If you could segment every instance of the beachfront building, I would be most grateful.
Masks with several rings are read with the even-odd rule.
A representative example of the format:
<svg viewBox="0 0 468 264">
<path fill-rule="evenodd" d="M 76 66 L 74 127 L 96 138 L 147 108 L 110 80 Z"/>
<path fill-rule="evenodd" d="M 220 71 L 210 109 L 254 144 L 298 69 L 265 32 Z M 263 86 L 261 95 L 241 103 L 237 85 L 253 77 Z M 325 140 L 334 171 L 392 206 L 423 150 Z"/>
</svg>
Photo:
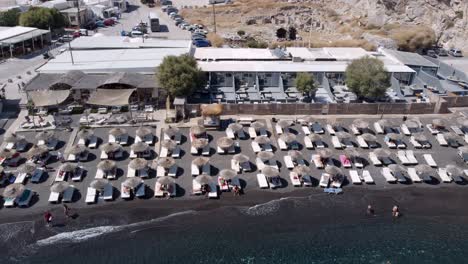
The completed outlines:
<svg viewBox="0 0 468 264">
<path fill-rule="evenodd" d="M 43 48 L 47 46 L 51 43 L 51 36 L 49 30 L 44 30 L 36 28 L 30 27 L 14 26 L 16 27 L 0 27 L 0 59 L 13 57 L 17 56 L 26 55 L 30 53 Z"/>
</svg>

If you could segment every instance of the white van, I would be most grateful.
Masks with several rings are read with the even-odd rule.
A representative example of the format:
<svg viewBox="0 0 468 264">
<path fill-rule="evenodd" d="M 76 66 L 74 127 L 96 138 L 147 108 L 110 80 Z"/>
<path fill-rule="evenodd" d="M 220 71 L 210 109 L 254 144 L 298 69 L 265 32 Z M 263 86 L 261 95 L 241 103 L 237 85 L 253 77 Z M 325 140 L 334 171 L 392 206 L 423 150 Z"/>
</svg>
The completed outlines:
<svg viewBox="0 0 468 264">
<path fill-rule="evenodd" d="M 458 49 L 453 48 L 455 49 L 450 49 L 449 54 L 453 56 L 454 57 L 463 57 L 462 51 Z"/>
</svg>

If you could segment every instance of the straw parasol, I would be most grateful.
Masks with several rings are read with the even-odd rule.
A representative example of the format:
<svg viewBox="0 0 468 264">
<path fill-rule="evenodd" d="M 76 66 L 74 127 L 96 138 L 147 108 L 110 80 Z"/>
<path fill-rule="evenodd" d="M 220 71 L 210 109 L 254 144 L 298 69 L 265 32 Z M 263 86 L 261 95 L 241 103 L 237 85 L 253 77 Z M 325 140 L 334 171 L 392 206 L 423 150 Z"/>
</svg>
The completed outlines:
<svg viewBox="0 0 468 264">
<path fill-rule="evenodd" d="M 431 175 L 433 174 L 433 170 L 429 165 L 425 164 L 423 164 L 415 166 L 415 171 L 416 169 L 417 174 L 431 174 Z"/>
<path fill-rule="evenodd" d="M 288 133 L 283 133 L 280 137 L 280 139 L 287 143 L 290 143 L 296 140 L 296 135 L 295 135 L 291 133 L 287 132 Z"/>
<path fill-rule="evenodd" d="M 262 174 L 266 176 L 267 177 L 274 177 L 279 176 L 279 170 L 275 168 L 268 166 L 267 166 L 262 169 Z"/>
<path fill-rule="evenodd" d="M 367 142 L 376 142 L 377 138 L 376 140 L 376 136 L 369 133 L 365 133 L 360 136 Z"/>
<path fill-rule="evenodd" d="M 257 131 L 262 128 L 266 126 L 262 123 L 258 121 L 254 121 L 256 122 L 251 123 L 251 125 L 249 125 Z"/>
<path fill-rule="evenodd" d="M 22 184 L 18 183 L 14 183 L 9 185 L 4 189 L 3 196 L 6 198 L 16 198 L 21 196 L 25 190 L 25 186 Z"/>
<path fill-rule="evenodd" d="M 396 164 L 392 164 L 387 167 L 393 172 L 406 172 L 406 170 L 403 166 Z"/>
<path fill-rule="evenodd" d="M 468 119 L 463 117 L 462 118 L 458 118 L 457 121 L 457 123 L 461 125 L 463 127 L 468 128 Z"/>
<path fill-rule="evenodd" d="M 456 176 L 463 176 L 464 174 L 464 170 L 458 166 L 454 164 L 448 164 L 446 167 L 447 172 L 451 175 Z"/>
<path fill-rule="evenodd" d="M 304 165 L 298 165 L 300 166 L 296 166 L 293 170 L 293 172 L 297 173 L 297 174 L 302 176 L 303 175 L 310 175 L 311 171 L 312 170 L 308 167 Z"/>
<path fill-rule="evenodd" d="M 266 136 L 259 136 L 255 138 L 254 141 L 259 144 L 266 144 L 270 143 L 271 139 Z"/>
<path fill-rule="evenodd" d="M 347 132 L 341 131 L 337 132 L 336 131 L 336 136 L 340 139 L 347 139 L 351 138 L 351 134 Z"/>
<path fill-rule="evenodd" d="M 444 128 L 445 126 L 445 121 L 441 119 L 433 119 L 432 122 L 433 127 L 437 127 Z"/>
<path fill-rule="evenodd" d="M 406 126 L 410 129 L 416 129 L 420 127 L 419 123 L 417 121 L 413 120 L 406 120 L 405 122 Z"/>
<path fill-rule="evenodd" d="M 135 170 L 140 170 L 146 168 L 148 165 L 148 161 L 144 159 L 140 158 L 137 158 L 129 162 L 129 167 Z"/>
<path fill-rule="evenodd" d="M 426 136 L 422 133 L 417 133 L 413 134 L 414 139 L 419 142 L 426 142 L 428 140 Z"/>
<path fill-rule="evenodd" d="M 78 155 L 87 151 L 87 148 L 83 145 L 74 145 L 67 150 L 67 153 L 70 154 L 74 155 Z"/>
<path fill-rule="evenodd" d="M 333 126 L 331 127 L 338 128 L 344 128 L 344 126 L 343 121 L 335 118 L 333 119 L 332 119 L 328 122 Z"/>
<path fill-rule="evenodd" d="M 317 119 L 313 116 L 307 116 L 303 118 L 305 122 L 310 123 L 312 123 Z"/>
<path fill-rule="evenodd" d="M 200 149 L 206 147 L 208 144 L 208 140 L 203 138 L 198 138 L 192 141 L 192 146 L 197 149 Z"/>
<path fill-rule="evenodd" d="M 401 140 L 402 138 L 402 134 L 390 133 L 389 133 L 385 136 L 387 137 L 391 140 L 394 141 Z"/>
<path fill-rule="evenodd" d="M 136 135 L 140 137 L 144 137 L 148 135 L 151 135 L 152 133 L 151 128 L 143 126 L 139 127 L 136 131 Z"/>
<path fill-rule="evenodd" d="M 447 132 L 443 134 L 443 135 L 446 140 L 450 140 L 457 141 L 458 139 L 458 135 L 452 132 Z"/>
<path fill-rule="evenodd" d="M 100 149 L 106 153 L 110 153 L 119 151 L 121 148 L 121 146 L 119 144 L 111 142 L 107 142 L 109 143 L 105 143 L 100 146 Z"/>
<path fill-rule="evenodd" d="M 243 129 L 243 126 L 241 124 L 237 123 L 232 123 L 228 125 L 228 128 L 235 132 L 237 132 Z"/>
<path fill-rule="evenodd" d="M 247 162 L 249 161 L 249 157 L 243 154 L 238 154 L 234 155 L 232 159 L 238 162 L 238 163 L 242 163 Z"/>
<path fill-rule="evenodd" d="M 377 123 L 384 128 L 387 127 L 387 128 L 391 128 L 393 125 L 394 124 L 390 121 L 386 119 L 380 119 L 382 120 L 378 120 Z"/>
<path fill-rule="evenodd" d="M 376 149 L 375 151 L 374 149 L 374 154 L 379 158 L 385 158 L 390 156 L 391 154 L 388 150 L 384 149 Z"/>
<path fill-rule="evenodd" d="M 289 150 L 288 152 L 288 156 L 290 156 L 293 160 L 302 159 L 303 155 L 301 154 L 303 153 L 297 150 Z"/>
<path fill-rule="evenodd" d="M 207 131 L 206 130 L 204 126 L 197 125 L 190 127 L 190 132 L 196 136 L 198 136 L 203 134 Z"/>
<path fill-rule="evenodd" d="M 31 148 L 30 148 L 26 154 L 26 157 L 30 158 L 43 155 L 44 154 L 49 152 L 47 151 L 49 151 L 45 145 L 41 145 L 39 146 L 35 145 Z"/>
<path fill-rule="evenodd" d="M 164 177 L 160 177 L 157 179 L 157 183 L 158 182 L 162 185 L 167 185 L 172 184 L 174 183 L 174 179 L 168 176 L 162 176 Z"/>
<path fill-rule="evenodd" d="M 114 128 L 109 131 L 109 134 L 112 135 L 116 137 L 121 136 L 127 134 L 127 131 L 125 129 L 117 127 L 118 128 Z"/>
<path fill-rule="evenodd" d="M 172 137 L 176 135 L 178 132 L 179 134 L 179 129 L 175 127 L 170 127 L 166 129 L 164 129 L 164 132 L 167 136 Z"/>
<path fill-rule="evenodd" d="M 328 149 L 321 149 L 317 151 L 318 154 L 321 158 L 326 159 L 330 158 L 332 155 L 332 151 Z"/>
<path fill-rule="evenodd" d="M 66 172 L 70 172 L 74 171 L 77 167 L 77 165 L 70 163 L 65 163 L 60 166 L 60 170 Z"/>
<path fill-rule="evenodd" d="M 290 120 L 281 120 L 277 123 L 282 129 L 283 127 L 283 129 L 291 126 L 292 125 L 292 121 Z"/>
<path fill-rule="evenodd" d="M 217 142 L 218 147 L 220 147 L 222 149 L 228 149 L 233 146 L 234 142 L 234 140 L 230 138 L 226 137 L 222 137 L 218 139 Z"/>
<path fill-rule="evenodd" d="M 223 110 L 223 105 L 221 104 L 203 104 L 199 107 L 201 108 L 201 112 L 203 116 L 218 116 L 222 114 Z"/>
<path fill-rule="evenodd" d="M 224 179 L 231 179 L 237 176 L 237 172 L 231 169 L 224 169 L 220 171 L 219 176 L 223 178 Z"/>
<path fill-rule="evenodd" d="M 18 168 L 18 171 L 21 173 L 25 173 L 31 175 L 36 169 L 36 164 L 29 162 L 27 162 Z"/>
<path fill-rule="evenodd" d="M 171 167 L 176 163 L 174 159 L 175 158 L 169 157 L 161 157 L 157 159 L 157 165 L 167 169 Z"/>
<path fill-rule="evenodd" d="M 109 182 L 107 179 L 97 179 L 93 180 L 90 184 L 90 187 L 100 190 L 104 189 L 105 187 Z"/>
<path fill-rule="evenodd" d="M 209 162 L 209 158 L 203 157 L 198 157 L 193 160 L 192 159 L 192 164 L 199 167 L 203 166 Z"/>
<path fill-rule="evenodd" d="M 177 143 L 173 140 L 169 139 L 165 139 L 161 141 L 161 146 L 169 150 L 175 149 L 177 145 Z"/>
<path fill-rule="evenodd" d="M 322 137 L 321 135 L 312 133 L 312 134 L 309 135 L 309 137 L 312 142 L 318 141 L 322 141 Z"/>
<path fill-rule="evenodd" d="M 94 134 L 93 130 L 87 129 L 83 129 L 78 132 L 77 137 L 81 139 L 87 139 L 91 138 Z"/>
<path fill-rule="evenodd" d="M 202 185 L 205 184 L 210 184 L 212 182 L 212 178 L 210 176 L 203 174 L 204 175 L 200 175 L 195 178 L 195 181 Z"/>
<path fill-rule="evenodd" d="M 116 166 L 116 162 L 111 160 L 104 160 L 100 162 L 99 162 L 97 166 L 97 168 L 103 171 L 109 171 L 113 170 Z"/>
<path fill-rule="evenodd" d="M 272 159 L 274 156 L 275 155 L 271 152 L 261 151 L 257 154 L 257 157 L 264 161 Z"/>
<path fill-rule="evenodd" d="M 341 175 L 343 174 L 341 169 L 335 166 L 326 166 L 325 168 L 325 172 L 333 176 L 337 175 Z"/>
<path fill-rule="evenodd" d="M 52 192 L 61 193 L 65 191 L 69 186 L 69 183 L 67 182 L 61 181 L 63 182 L 57 182 L 53 184 L 50 188 L 51 193 Z"/>
<path fill-rule="evenodd" d="M 131 178 L 127 178 L 123 183 L 123 185 L 131 189 L 135 188 L 142 182 L 141 178 L 137 177 L 133 177 Z"/>
<path fill-rule="evenodd" d="M 7 142 L 11 143 L 15 143 L 19 141 L 25 140 L 24 136 L 17 135 L 16 133 L 11 133 L 11 134 L 5 137 L 4 141 Z"/>
<path fill-rule="evenodd" d="M 51 131 L 43 131 L 41 132 L 36 135 L 36 139 L 38 140 L 42 140 L 46 141 L 53 138 L 54 137 L 54 133 Z"/>
<path fill-rule="evenodd" d="M 368 122 L 363 120 L 364 119 L 355 119 L 353 122 L 353 124 L 356 128 L 361 129 L 365 129 L 369 127 L 369 123 Z"/>
<path fill-rule="evenodd" d="M 346 148 L 344 151 L 345 155 L 350 158 L 362 157 L 361 156 L 361 155 L 356 149 L 350 148 Z"/>
<path fill-rule="evenodd" d="M 0 157 L 8 159 L 11 158 L 17 153 L 16 150 L 12 149 L 13 150 L 3 149 L 0 152 Z"/>
<path fill-rule="evenodd" d="M 136 142 L 138 143 L 134 143 L 131 147 L 131 151 L 132 150 L 135 152 L 142 152 L 146 151 L 149 147 L 147 143 L 143 142 Z"/>
<path fill-rule="evenodd" d="M 468 153 L 468 146 L 462 146 L 458 148 L 459 151 L 463 153 Z"/>
</svg>

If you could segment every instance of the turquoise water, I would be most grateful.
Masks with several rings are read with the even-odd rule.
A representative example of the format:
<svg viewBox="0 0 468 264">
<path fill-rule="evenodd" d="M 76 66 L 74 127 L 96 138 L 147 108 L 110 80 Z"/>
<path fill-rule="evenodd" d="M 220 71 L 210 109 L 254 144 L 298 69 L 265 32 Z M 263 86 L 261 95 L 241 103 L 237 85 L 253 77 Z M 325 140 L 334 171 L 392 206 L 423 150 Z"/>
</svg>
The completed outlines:
<svg viewBox="0 0 468 264">
<path fill-rule="evenodd" d="M 286 263 L 465 263 L 468 256 L 468 229 L 461 223 L 441 218 L 431 220 L 407 216 L 395 221 L 387 217 L 363 217 L 359 219 L 347 219 L 343 217 L 328 219 L 315 216 L 312 209 L 305 204 L 299 206 L 291 201 L 276 201 L 265 205 L 249 208 L 225 208 L 204 212 L 189 212 L 149 222 L 136 224 L 130 226 L 106 227 L 61 235 L 41 241 L 16 261 L 3 259 L 2 263 L 116 263 Z"/>
</svg>

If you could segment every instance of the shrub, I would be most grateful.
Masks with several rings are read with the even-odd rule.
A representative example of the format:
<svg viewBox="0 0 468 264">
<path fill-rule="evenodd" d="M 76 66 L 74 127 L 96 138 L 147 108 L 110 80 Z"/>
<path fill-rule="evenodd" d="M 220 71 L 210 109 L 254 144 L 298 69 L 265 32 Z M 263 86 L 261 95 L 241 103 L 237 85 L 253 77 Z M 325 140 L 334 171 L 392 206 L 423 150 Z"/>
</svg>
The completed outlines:
<svg viewBox="0 0 468 264">
<path fill-rule="evenodd" d="M 413 27 L 407 27 L 396 30 L 391 34 L 391 38 L 395 40 L 400 50 L 413 52 L 422 49 L 429 48 L 434 45 L 436 39 L 435 34 L 433 30 L 426 27 L 420 26 Z"/>
</svg>

